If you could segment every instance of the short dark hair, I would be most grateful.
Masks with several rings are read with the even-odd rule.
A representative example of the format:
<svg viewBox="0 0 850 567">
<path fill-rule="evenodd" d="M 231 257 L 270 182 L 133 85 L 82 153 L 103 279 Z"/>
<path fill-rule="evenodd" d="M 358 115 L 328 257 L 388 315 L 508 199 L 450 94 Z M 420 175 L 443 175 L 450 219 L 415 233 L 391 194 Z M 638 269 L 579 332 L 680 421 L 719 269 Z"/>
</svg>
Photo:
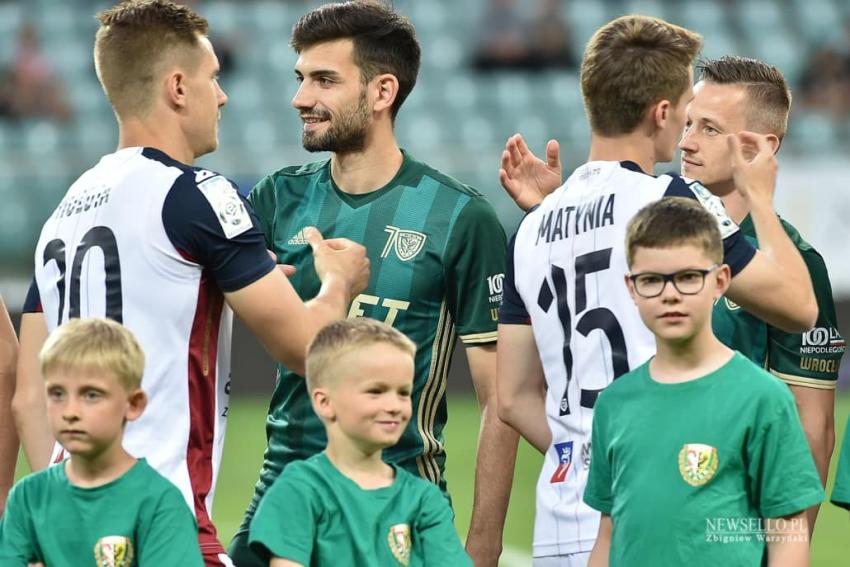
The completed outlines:
<svg viewBox="0 0 850 567">
<path fill-rule="evenodd" d="M 631 266 L 637 248 L 666 248 L 686 244 L 692 244 L 701 248 L 711 260 L 719 264 L 723 262 L 723 245 L 717 219 L 695 200 L 683 197 L 670 197 L 661 199 L 643 207 L 628 223 L 626 234 L 626 245 L 627 263 Z"/>
<path fill-rule="evenodd" d="M 782 73 L 779 69 L 760 60 L 736 56 L 725 56 L 718 59 L 701 60 L 698 64 L 699 80 L 724 85 L 738 85 L 745 89 L 747 96 L 747 128 L 764 133 L 774 133 L 782 140 L 787 130 L 788 117 L 792 100 L 791 92 Z"/>
<path fill-rule="evenodd" d="M 414 87 L 420 66 L 421 52 L 413 25 L 405 18 L 388 6 L 373 0 L 355 0 L 350 2 L 326 4 L 302 16 L 294 26 L 290 43 L 297 53 L 318 44 L 340 39 L 352 39 L 354 62 L 361 71 L 361 77 L 364 83 L 383 73 L 393 74 L 399 81 L 399 90 L 391 109 L 391 115 L 394 120 L 400 107 Z"/>
</svg>

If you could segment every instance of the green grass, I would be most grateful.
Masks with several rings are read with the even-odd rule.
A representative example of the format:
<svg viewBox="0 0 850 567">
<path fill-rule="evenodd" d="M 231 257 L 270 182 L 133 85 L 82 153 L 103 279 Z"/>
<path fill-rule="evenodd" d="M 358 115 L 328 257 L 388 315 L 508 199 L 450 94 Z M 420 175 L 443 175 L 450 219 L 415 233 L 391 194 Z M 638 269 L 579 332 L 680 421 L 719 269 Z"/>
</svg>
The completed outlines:
<svg viewBox="0 0 850 567">
<path fill-rule="evenodd" d="M 261 462 L 265 444 L 264 419 L 267 401 L 241 398 L 234 401 L 230 419 L 222 469 L 218 485 L 213 516 L 223 542 L 227 544 L 239 525 L 243 512 L 251 497 Z M 478 412 L 473 397 L 452 397 L 449 402 L 450 419 L 446 431 L 448 459 L 447 466 L 447 477 L 455 506 L 458 530 L 462 535 L 466 532 L 471 512 L 475 449 L 478 426 Z M 534 494 L 537 476 L 541 462 L 541 456 L 523 442 L 518 458 L 514 484 L 505 532 L 504 545 L 530 553 L 534 510 Z M 846 561 L 846 543 L 850 535 L 850 517 L 847 511 L 826 503 L 821 508 L 813 543 L 812 567 L 841 565 Z M 850 414 L 850 395 L 846 394 L 838 398 L 836 409 L 837 448 L 841 446 L 845 425 Z M 837 459 L 837 452 L 833 458 L 827 494 L 831 491 Z M 18 473 L 23 474 L 27 468 L 20 458 Z"/>
</svg>

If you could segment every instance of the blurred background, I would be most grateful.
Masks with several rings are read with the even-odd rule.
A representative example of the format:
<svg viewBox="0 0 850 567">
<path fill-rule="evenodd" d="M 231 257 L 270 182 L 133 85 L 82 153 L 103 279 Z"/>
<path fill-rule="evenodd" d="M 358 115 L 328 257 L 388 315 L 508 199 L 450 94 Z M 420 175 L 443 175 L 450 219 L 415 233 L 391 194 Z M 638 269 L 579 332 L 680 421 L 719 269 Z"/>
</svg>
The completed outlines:
<svg viewBox="0 0 850 567">
<path fill-rule="evenodd" d="M 733 54 L 760 58 L 782 69 L 794 94 L 789 133 L 781 150 L 777 208 L 825 257 L 831 276 L 843 336 L 850 336 L 850 264 L 845 257 L 850 235 L 850 207 L 846 171 L 850 149 L 850 0 L 395 0 L 394 6 L 413 21 L 423 49 L 422 70 L 416 87 L 396 120 L 399 141 L 416 157 L 482 191 L 491 199 L 510 235 L 521 216 L 499 188 L 497 170 L 505 138 L 519 131 L 539 155 L 550 137 L 560 140 L 565 169 L 585 161 L 589 136 L 578 81 L 578 67 L 585 44 L 595 29 L 614 17 L 631 12 L 657 16 L 700 32 L 705 37 L 704 58 Z M 32 255 L 40 228 L 73 180 L 117 145 L 117 127 L 93 70 L 92 49 L 97 23 L 93 15 L 113 2 L 85 0 L 0 0 L 0 292 L 13 313 L 20 310 L 32 272 Z M 197 162 L 232 178 L 246 194 L 262 176 L 284 166 L 322 158 L 300 148 L 300 121 L 289 103 L 297 85 L 292 70 L 296 58 L 288 44 L 291 27 L 298 17 L 321 2 L 307 1 L 200 0 L 189 3 L 210 22 L 210 34 L 222 65 L 221 83 L 231 100 L 222 113 L 219 150 Z M 246 331 L 237 326 L 234 348 L 234 410 L 215 516 L 225 542 L 234 531 L 250 495 L 264 445 L 263 416 L 273 381 L 272 364 Z M 459 531 L 466 532 L 477 416 L 462 355 L 456 356 L 450 380 L 449 479 L 457 506 Z M 540 458 L 525 447 L 520 462 L 506 540 L 511 547 L 506 564 L 524 565 L 530 548 L 534 485 Z M 847 515 L 826 504 L 816 531 L 814 565 L 844 565 L 840 543 L 850 531 Z M 840 434 L 850 408 L 850 398 L 840 393 L 835 423 Z M 679 169 L 676 161 L 658 166 L 657 173 Z M 846 384 L 850 365 L 843 364 L 841 385 Z"/>
</svg>

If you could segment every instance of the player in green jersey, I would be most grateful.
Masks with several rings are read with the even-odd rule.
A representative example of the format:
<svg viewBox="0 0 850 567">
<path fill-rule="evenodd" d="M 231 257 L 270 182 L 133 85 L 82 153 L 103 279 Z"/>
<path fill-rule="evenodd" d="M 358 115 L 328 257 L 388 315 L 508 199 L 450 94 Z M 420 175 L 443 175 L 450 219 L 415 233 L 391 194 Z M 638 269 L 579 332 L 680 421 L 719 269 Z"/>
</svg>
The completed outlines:
<svg viewBox="0 0 850 567">
<path fill-rule="evenodd" d="M 282 169 L 263 179 L 249 196 L 269 245 L 280 261 L 299 268 L 290 281 L 303 298 L 311 297 L 318 283 L 312 274 L 310 254 L 302 235 L 303 226 L 314 225 L 329 238 L 346 237 L 366 245 L 372 274 L 366 291 L 354 299 L 349 315 L 375 318 L 393 325 L 417 344 L 413 393 L 413 417 L 398 444 L 384 452 L 384 459 L 445 489 L 443 431 L 446 420 L 446 377 L 456 337 L 463 341 L 482 412 L 473 514 L 466 547 L 478 566 L 497 565 L 517 443 L 516 434 L 497 419 L 495 399 L 495 349 L 497 312 L 501 298 L 506 239 L 492 207 L 478 192 L 421 162 L 397 146 L 393 126 L 399 108 L 415 84 L 421 52 L 411 23 L 378 2 L 359 1 L 325 5 L 303 16 L 293 29 L 292 44 L 299 56 L 294 72 L 300 85 L 292 103 L 304 121 L 302 140 L 306 150 L 332 152 L 330 160 Z M 267 421 L 268 446 L 256 492 L 242 526 L 229 549 L 237 566 L 254 565 L 247 547 L 248 530 L 254 511 L 269 487 L 288 464 L 318 454 L 326 444 L 325 430 L 311 407 L 304 379 L 281 365 Z"/>
<path fill-rule="evenodd" d="M 832 503 L 836 505 L 850 510 L 850 434 L 850 417 L 845 428 L 845 433 L 838 466 L 836 470 L 833 490 L 830 498 Z"/>
<path fill-rule="evenodd" d="M 195 521 L 179 490 L 142 460 L 134 459 L 122 446 L 124 425 L 141 417 L 148 399 L 140 387 L 145 357 L 131 332 L 114 321 L 92 318 L 75 319 L 55 331 L 48 339 L 41 353 L 41 367 L 46 383 L 48 416 L 53 434 L 70 455 L 69 459 L 25 478 L 13 488 L 0 527 L 0 565 L 11 567 L 25 567 L 32 562 L 57 567 L 78 567 L 83 565 L 138 566 L 203 566 Z"/>
<path fill-rule="evenodd" d="M 615 380 L 600 395 L 595 406 L 590 473 L 583 500 L 603 514 L 589 567 L 643 563 L 639 558 L 652 558 L 652 565 L 685 565 L 697 558 L 700 565 L 761 566 L 778 567 L 807 567 L 809 554 L 806 509 L 822 499 L 824 493 L 798 418 L 793 397 L 783 383 L 724 345 L 711 332 L 712 304 L 727 291 L 731 279 L 729 267 L 723 263 L 723 246 L 715 218 L 693 201 L 672 197 L 644 207 L 628 224 L 626 249 L 630 271 L 625 280 L 642 320 L 655 336 L 657 354 L 646 363 Z"/>
<path fill-rule="evenodd" d="M 305 460 L 289 464 L 263 499 L 250 528 L 251 547 L 263 558 L 271 558 L 271 567 L 297 567 L 333 565 L 391 565 L 457 567 L 472 567 L 454 528 L 452 511 L 437 486 L 381 459 L 382 450 L 397 443 L 410 419 L 416 345 L 399 331 L 373 319 L 351 319 L 329 325 L 319 333 L 308 350 L 306 379 L 313 408 L 324 424 L 328 440 L 326 450 Z"/>
<path fill-rule="evenodd" d="M 787 333 L 762 321 L 726 298 L 720 299 L 714 307 L 713 328 L 717 337 L 787 383 L 796 399 L 802 424 L 822 481 L 825 485 L 834 443 L 834 393 L 840 361 L 846 346 L 837 329 L 836 314 L 828 273 L 823 259 L 789 222 L 782 220 L 782 227 L 800 253 L 809 271 L 819 308 L 817 323 L 813 329 L 804 333 Z M 681 142 L 683 175 L 699 179 L 716 195 L 722 199 L 729 215 L 739 225 L 742 232 L 755 246 L 759 245 L 749 206 L 735 186 L 731 172 L 729 151 L 724 139 L 726 134 L 747 130 L 765 134 L 773 152 L 778 151 L 787 127 L 791 95 L 780 70 L 757 60 L 737 57 L 703 61 L 698 68 L 701 75 L 688 110 L 688 121 Z M 809 528 L 813 531 L 818 510 L 817 505 L 808 512 Z"/>
</svg>

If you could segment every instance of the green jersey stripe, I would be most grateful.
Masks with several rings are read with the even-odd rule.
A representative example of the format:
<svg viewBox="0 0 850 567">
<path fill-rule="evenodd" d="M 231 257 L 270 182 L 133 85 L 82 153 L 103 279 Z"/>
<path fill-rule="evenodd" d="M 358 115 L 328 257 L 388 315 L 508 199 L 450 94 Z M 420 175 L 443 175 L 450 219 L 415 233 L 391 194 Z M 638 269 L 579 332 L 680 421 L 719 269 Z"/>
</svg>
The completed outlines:
<svg viewBox="0 0 850 567">
<path fill-rule="evenodd" d="M 434 434 L 431 414 L 435 412 L 440 400 L 439 395 L 440 381 L 445 382 L 445 365 L 444 360 L 447 356 L 448 339 L 452 334 L 452 321 L 445 300 L 441 305 L 437 330 L 432 349 L 430 368 L 420 396 L 420 401 L 417 414 L 417 426 L 423 445 L 423 454 L 417 459 L 421 475 L 438 484 L 441 474 L 434 455 L 440 450 L 440 445 Z"/>
</svg>

